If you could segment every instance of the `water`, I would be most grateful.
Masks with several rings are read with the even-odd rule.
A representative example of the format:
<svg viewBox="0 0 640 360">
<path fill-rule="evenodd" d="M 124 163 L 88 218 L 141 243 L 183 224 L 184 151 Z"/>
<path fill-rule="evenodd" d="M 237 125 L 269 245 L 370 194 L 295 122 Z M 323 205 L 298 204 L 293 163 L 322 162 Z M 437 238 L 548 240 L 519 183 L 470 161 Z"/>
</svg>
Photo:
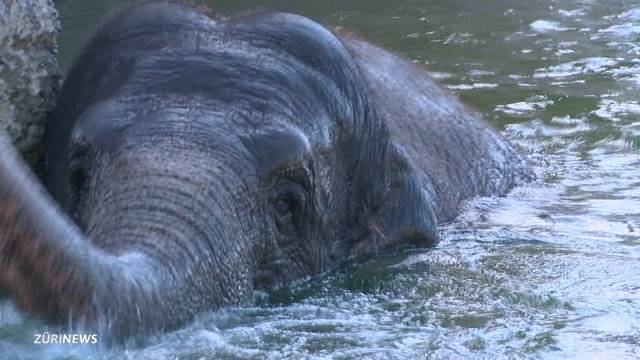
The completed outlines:
<svg viewBox="0 0 640 360">
<path fill-rule="evenodd" d="M 454 359 L 459 358 L 632 359 L 640 356 L 640 105 L 636 96 L 640 86 L 640 3 L 621 0 L 547 0 L 478 2 L 474 0 L 393 1 L 329 0 L 315 2 L 274 0 L 261 3 L 259 7 L 294 11 L 354 33 L 422 64 L 522 149 L 531 159 L 541 181 L 515 189 L 508 197 L 477 199 L 468 203 L 455 223 L 442 228 L 442 242 L 435 248 L 398 251 L 361 262 L 269 295 L 262 294 L 251 304 L 208 314 L 184 329 L 155 338 L 143 347 L 119 349 L 32 346 L 32 334 L 45 328 L 39 323 L 25 319 L 5 304 L 0 313 L 0 351 L 21 358 L 174 359 L 362 359 Z M 128 1 L 58 0 L 64 26 L 60 57 L 65 68 L 98 19 Z M 256 6 L 254 1 L 209 1 L 209 5 L 224 14 L 240 13 Z"/>
</svg>

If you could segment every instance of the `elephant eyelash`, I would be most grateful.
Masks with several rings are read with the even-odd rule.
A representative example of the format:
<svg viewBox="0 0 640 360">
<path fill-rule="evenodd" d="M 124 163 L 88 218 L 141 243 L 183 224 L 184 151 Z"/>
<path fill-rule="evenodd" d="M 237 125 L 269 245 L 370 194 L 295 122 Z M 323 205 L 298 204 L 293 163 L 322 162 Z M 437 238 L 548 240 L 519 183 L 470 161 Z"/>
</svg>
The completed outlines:
<svg viewBox="0 0 640 360">
<path fill-rule="evenodd" d="M 277 181 L 283 178 L 297 180 L 302 179 L 304 173 L 301 165 L 289 163 L 277 169 L 274 173 L 275 174 L 273 177 Z"/>
<path fill-rule="evenodd" d="M 312 174 L 311 170 L 303 164 L 299 163 L 288 163 L 276 170 L 266 181 L 266 188 L 273 189 L 283 182 L 292 182 L 301 185 L 307 192 L 311 192 L 311 182 L 310 177 Z"/>
<path fill-rule="evenodd" d="M 304 164 L 296 163 L 297 164 L 292 164 L 282 169 L 279 173 L 279 177 L 282 178 L 283 177 L 301 185 L 307 192 L 311 191 L 312 186 L 311 182 L 312 172 L 310 168 Z"/>
</svg>

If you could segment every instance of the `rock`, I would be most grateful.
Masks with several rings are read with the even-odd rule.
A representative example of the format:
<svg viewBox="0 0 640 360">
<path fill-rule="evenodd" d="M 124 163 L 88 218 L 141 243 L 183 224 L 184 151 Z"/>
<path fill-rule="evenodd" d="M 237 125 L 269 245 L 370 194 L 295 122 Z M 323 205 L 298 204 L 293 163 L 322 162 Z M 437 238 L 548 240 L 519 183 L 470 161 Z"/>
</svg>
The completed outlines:
<svg viewBox="0 0 640 360">
<path fill-rule="evenodd" d="M 0 0 L 0 128 L 6 130 L 16 146 L 32 166 L 38 165 L 41 160 L 42 147 L 41 142 L 46 115 L 53 105 L 60 78 L 56 57 L 57 51 L 57 38 L 60 27 L 58 14 L 51 0 Z"/>
</svg>

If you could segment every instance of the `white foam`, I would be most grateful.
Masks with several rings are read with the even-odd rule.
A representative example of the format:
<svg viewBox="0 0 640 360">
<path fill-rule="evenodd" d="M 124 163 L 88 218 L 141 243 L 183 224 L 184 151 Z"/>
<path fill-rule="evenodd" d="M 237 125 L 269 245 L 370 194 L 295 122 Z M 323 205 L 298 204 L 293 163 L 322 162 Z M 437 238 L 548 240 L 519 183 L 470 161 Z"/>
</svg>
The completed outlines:
<svg viewBox="0 0 640 360">
<path fill-rule="evenodd" d="M 603 33 L 612 36 L 620 38 L 627 38 L 634 37 L 640 33 L 640 25 L 631 24 L 630 22 L 626 24 L 614 25 L 604 29 L 598 30 L 599 33 Z"/>
<path fill-rule="evenodd" d="M 541 98 L 539 101 L 526 101 L 513 103 L 504 105 L 497 105 L 494 111 L 504 113 L 510 115 L 520 116 L 528 114 L 532 112 L 544 109 L 549 106 L 554 104 L 553 100 L 549 100 Z"/>
<path fill-rule="evenodd" d="M 540 33 L 557 32 L 570 30 L 566 27 L 563 27 L 560 23 L 556 21 L 544 20 L 537 20 L 533 22 L 528 26 L 534 31 Z"/>
<path fill-rule="evenodd" d="M 591 113 L 601 118 L 616 122 L 621 120 L 622 117 L 630 115 L 636 115 L 640 114 L 640 104 L 636 101 L 625 102 L 621 102 L 613 100 L 604 99 L 600 101 L 599 108 Z"/>
<path fill-rule="evenodd" d="M 618 61 L 610 58 L 602 57 L 594 57 L 565 63 L 547 68 L 542 68 L 536 69 L 533 78 L 564 78 L 584 74 L 596 74 L 601 73 L 609 69 L 618 64 Z"/>
<path fill-rule="evenodd" d="M 495 88 L 499 85 L 498 84 L 492 83 L 475 83 L 471 84 L 465 84 L 449 85 L 448 88 L 454 90 L 462 90 L 460 91 L 469 90 L 484 89 L 491 88 Z"/>
</svg>

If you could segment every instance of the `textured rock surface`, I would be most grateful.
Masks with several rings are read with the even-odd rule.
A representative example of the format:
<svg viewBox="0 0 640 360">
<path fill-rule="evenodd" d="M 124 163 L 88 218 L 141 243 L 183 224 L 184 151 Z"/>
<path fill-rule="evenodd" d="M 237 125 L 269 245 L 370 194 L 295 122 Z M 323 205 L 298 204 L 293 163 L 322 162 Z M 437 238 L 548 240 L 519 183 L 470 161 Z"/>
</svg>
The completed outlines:
<svg viewBox="0 0 640 360">
<path fill-rule="evenodd" d="M 42 134 L 46 114 L 52 106 L 59 81 L 59 75 L 56 57 L 57 47 L 56 41 L 60 26 L 58 15 L 51 0 L 0 0 L 0 127 L 6 129 L 18 148 L 33 166 L 40 160 Z"/>
</svg>

